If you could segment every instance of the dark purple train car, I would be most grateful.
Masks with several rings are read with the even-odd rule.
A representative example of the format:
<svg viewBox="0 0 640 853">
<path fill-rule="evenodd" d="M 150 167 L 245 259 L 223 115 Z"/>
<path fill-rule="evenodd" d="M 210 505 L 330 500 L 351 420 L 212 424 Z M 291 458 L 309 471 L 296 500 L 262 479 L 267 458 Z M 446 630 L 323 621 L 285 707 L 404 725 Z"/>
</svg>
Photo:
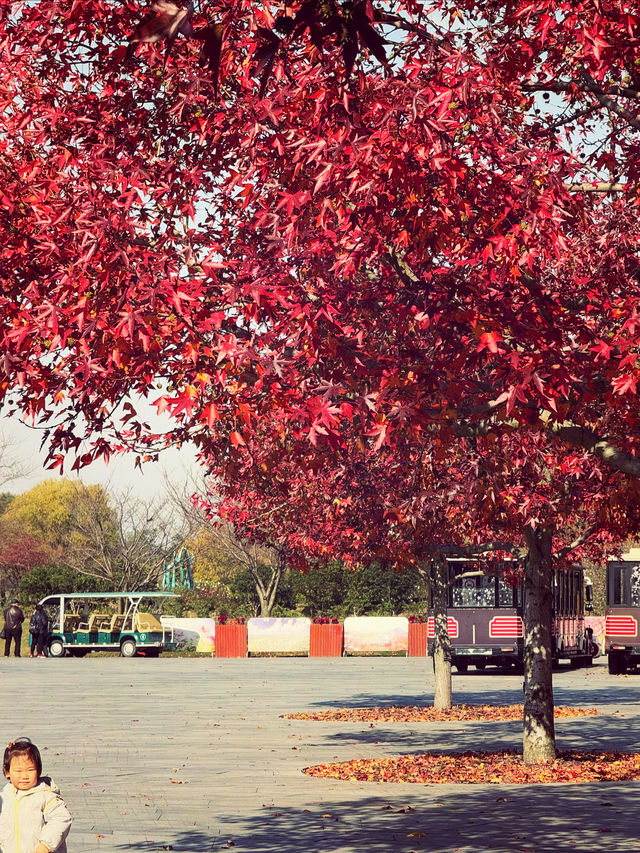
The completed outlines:
<svg viewBox="0 0 640 853">
<path fill-rule="evenodd" d="M 524 655 L 523 593 L 521 586 L 508 582 L 497 574 L 482 574 L 477 563 L 450 560 L 449 606 L 447 611 L 449 635 L 453 646 L 452 663 L 462 673 L 472 664 L 480 670 L 489 665 L 512 668 L 522 672 Z M 591 629 L 585 627 L 584 620 L 586 589 L 587 599 L 591 598 L 590 581 L 586 585 L 582 567 L 575 567 L 568 570 L 555 572 L 553 594 L 553 646 L 554 662 L 568 658 L 572 665 L 590 665 L 595 650 L 591 638 Z M 429 653 L 433 654 L 434 638 L 433 617 L 429 617 Z"/>
<path fill-rule="evenodd" d="M 623 561 L 611 561 L 607 567 L 607 603 L 605 613 L 605 648 L 608 655 L 609 673 L 620 674 L 640 663 L 640 561 Z"/>
</svg>

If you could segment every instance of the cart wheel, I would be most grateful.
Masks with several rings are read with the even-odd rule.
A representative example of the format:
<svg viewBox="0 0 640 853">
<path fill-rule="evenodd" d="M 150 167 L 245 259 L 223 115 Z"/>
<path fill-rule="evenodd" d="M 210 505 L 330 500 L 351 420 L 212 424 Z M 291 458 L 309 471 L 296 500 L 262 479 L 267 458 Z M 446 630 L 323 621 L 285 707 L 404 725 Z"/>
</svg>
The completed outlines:
<svg viewBox="0 0 640 853">
<path fill-rule="evenodd" d="M 49 657 L 65 657 L 65 648 L 63 642 L 59 639 L 55 638 L 49 642 Z"/>
<path fill-rule="evenodd" d="M 121 656 L 126 657 L 132 657 L 136 655 L 136 651 L 137 649 L 135 640 L 131 638 L 126 638 L 128 639 L 123 640 L 120 647 Z"/>
</svg>

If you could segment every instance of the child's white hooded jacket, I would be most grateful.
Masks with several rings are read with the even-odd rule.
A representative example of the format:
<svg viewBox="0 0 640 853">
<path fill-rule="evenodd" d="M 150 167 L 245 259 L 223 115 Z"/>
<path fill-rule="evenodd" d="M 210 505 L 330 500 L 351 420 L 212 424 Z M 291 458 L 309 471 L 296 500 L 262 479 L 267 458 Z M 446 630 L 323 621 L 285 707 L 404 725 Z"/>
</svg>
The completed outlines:
<svg viewBox="0 0 640 853">
<path fill-rule="evenodd" d="M 41 777 L 37 785 L 26 791 L 18 790 L 9 782 L 3 789 L 0 800 L 0 848 L 3 853 L 32 853 L 41 841 L 55 853 L 66 853 L 66 840 L 72 821 L 72 817 L 54 782 L 49 777 Z"/>
</svg>

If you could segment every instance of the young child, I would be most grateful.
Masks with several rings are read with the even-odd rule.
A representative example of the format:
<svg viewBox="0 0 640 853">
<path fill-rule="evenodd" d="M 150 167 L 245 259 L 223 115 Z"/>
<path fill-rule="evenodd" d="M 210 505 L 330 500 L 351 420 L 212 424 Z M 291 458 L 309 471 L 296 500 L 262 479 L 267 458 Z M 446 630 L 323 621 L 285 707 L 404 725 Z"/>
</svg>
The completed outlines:
<svg viewBox="0 0 640 853">
<path fill-rule="evenodd" d="M 49 777 L 42 776 L 42 763 L 38 748 L 27 738 L 23 737 L 7 746 L 4 752 L 3 771 L 9 782 L 2 791 L 0 818 L 0 849 L 5 853 L 66 853 L 66 839 L 73 819 L 60 795 L 59 790 Z"/>
</svg>

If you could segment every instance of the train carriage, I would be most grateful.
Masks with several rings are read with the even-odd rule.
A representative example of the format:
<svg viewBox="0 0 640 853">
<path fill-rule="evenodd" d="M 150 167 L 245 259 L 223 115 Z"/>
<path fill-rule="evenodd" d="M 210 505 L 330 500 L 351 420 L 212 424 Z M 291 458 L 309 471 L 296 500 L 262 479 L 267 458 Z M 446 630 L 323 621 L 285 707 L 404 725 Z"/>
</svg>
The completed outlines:
<svg viewBox="0 0 640 853">
<path fill-rule="evenodd" d="M 605 613 L 605 649 L 608 656 L 608 665 L 610 674 L 620 674 L 640 663 L 640 560 L 624 560 L 610 562 L 607 567 L 607 603 Z"/>
<path fill-rule="evenodd" d="M 519 672 L 523 670 L 524 652 L 524 594 L 521 584 L 504 580 L 501 573 L 483 573 L 476 562 L 451 559 L 449 563 L 450 581 L 449 585 L 448 630 L 452 645 L 452 662 L 461 673 L 471 665 L 483 670 L 487 665 L 510 667 Z M 553 585 L 553 617 L 552 630 L 554 663 L 568 659 L 573 666 L 590 665 L 596 650 L 592 637 L 592 630 L 585 626 L 584 617 L 592 598 L 591 583 L 580 566 L 554 572 Z M 429 653 L 433 654 L 435 636 L 433 615 L 428 623 Z"/>
</svg>

